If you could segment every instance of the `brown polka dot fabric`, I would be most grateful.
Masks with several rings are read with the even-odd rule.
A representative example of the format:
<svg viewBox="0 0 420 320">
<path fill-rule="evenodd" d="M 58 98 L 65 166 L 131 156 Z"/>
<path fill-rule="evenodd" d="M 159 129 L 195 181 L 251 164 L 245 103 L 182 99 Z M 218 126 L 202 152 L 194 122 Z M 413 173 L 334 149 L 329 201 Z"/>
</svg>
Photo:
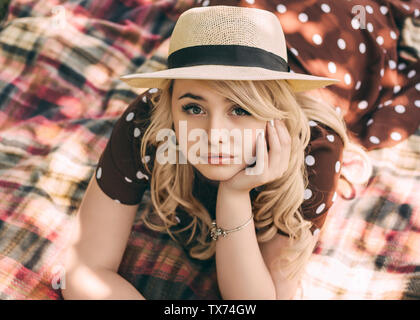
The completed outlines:
<svg viewBox="0 0 420 320">
<path fill-rule="evenodd" d="M 138 96 L 128 107 L 115 124 L 108 143 L 99 160 L 96 170 L 96 179 L 103 192 L 111 198 L 120 203 L 130 205 L 139 204 L 146 189 L 150 188 L 150 175 L 145 168 L 145 163 L 149 164 L 150 169 L 152 172 L 156 149 L 152 146 L 148 146 L 146 159 L 140 159 L 140 145 L 143 134 L 149 123 L 151 102 L 150 101 L 150 90 Z M 304 218 L 313 222 L 312 232 L 317 233 L 322 226 L 328 211 L 336 197 L 336 189 L 341 168 L 343 142 L 335 131 L 321 123 L 311 120 L 309 124 L 311 131 L 311 139 L 305 152 L 305 162 L 308 169 L 309 186 L 304 193 L 304 201 L 301 207 Z M 194 168 L 195 176 L 193 194 L 206 208 L 214 220 L 217 197 L 217 185 L 213 184 Z M 189 224 L 191 216 L 181 210 L 177 210 L 178 218 L 182 227 Z M 256 188 L 251 191 L 251 199 L 255 199 L 260 189 Z"/>
<path fill-rule="evenodd" d="M 337 112 L 341 112 L 347 124 L 350 137 L 368 150 L 394 146 L 404 140 L 416 131 L 420 124 L 420 61 L 400 54 L 399 45 L 402 36 L 400 32 L 406 18 L 413 18 L 420 24 L 420 1 L 383 0 L 379 1 L 322 0 L 250 1 L 225 0 L 221 1 L 207 1 L 205 5 L 228 5 L 257 8 L 270 11 L 277 15 L 283 28 L 288 49 L 288 62 L 292 71 L 298 73 L 311 74 L 339 79 L 341 82 L 321 89 L 326 99 L 336 107 Z"/>
</svg>

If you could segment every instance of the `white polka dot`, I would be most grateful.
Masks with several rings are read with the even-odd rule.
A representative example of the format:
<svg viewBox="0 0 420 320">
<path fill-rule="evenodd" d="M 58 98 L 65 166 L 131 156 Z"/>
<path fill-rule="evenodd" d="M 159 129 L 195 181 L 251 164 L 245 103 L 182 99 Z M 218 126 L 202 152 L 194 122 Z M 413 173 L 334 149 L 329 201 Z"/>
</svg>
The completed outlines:
<svg viewBox="0 0 420 320">
<path fill-rule="evenodd" d="M 405 69 L 407 65 L 404 63 L 400 63 L 398 66 L 398 70 L 404 70 Z"/>
<path fill-rule="evenodd" d="M 102 169 L 100 166 L 97 170 L 96 175 L 97 179 L 100 179 L 102 175 Z"/>
<path fill-rule="evenodd" d="M 392 102 L 392 100 L 386 100 L 388 101 L 384 102 L 384 105 L 387 106 L 391 104 Z"/>
<path fill-rule="evenodd" d="M 296 73 L 291 69 L 290 69 L 290 73 Z"/>
<path fill-rule="evenodd" d="M 304 200 L 307 200 L 311 198 L 312 196 L 312 191 L 309 189 L 305 189 L 304 194 Z"/>
<path fill-rule="evenodd" d="M 368 102 L 364 100 L 362 102 L 361 100 L 358 104 L 358 108 L 361 109 L 366 109 L 368 106 Z"/>
<path fill-rule="evenodd" d="M 405 112 L 406 110 L 404 106 L 402 105 L 396 105 L 394 108 L 394 109 L 397 113 L 401 113 L 400 114 Z"/>
<path fill-rule="evenodd" d="M 285 13 L 286 11 L 287 10 L 285 5 L 281 4 L 279 4 L 278 6 L 277 4 L 276 10 L 280 13 Z"/>
<path fill-rule="evenodd" d="M 133 181 L 127 177 L 125 177 L 125 180 L 130 183 Z"/>
<path fill-rule="evenodd" d="M 381 86 L 383 85 L 379 85 L 378 88 L 379 91 L 381 91 L 383 87 Z"/>
<path fill-rule="evenodd" d="M 416 107 L 420 107 L 420 100 L 415 100 L 414 104 L 415 104 Z"/>
<path fill-rule="evenodd" d="M 334 142 L 334 136 L 332 135 L 327 135 L 326 137 L 330 142 Z"/>
<path fill-rule="evenodd" d="M 366 5 L 365 7 L 367 12 L 370 14 L 374 13 L 373 12 L 373 8 L 369 5 Z"/>
<path fill-rule="evenodd" d="M 334 62 L 329 62 L 328 65 L 328 69 L 330 73 L 336 73 L 336 66 Z"/>
<path fill-rule="evenodd" d="M 369 32 L 373 32 L 373 28 L 374 30 L 372 23 L 369 22 L 367 25 L 367 29 Z"/>
<path fill-rule="evenodd" d="M 336 173 L 339 173 L 341 165 L 340 161 L 337 161 L 335 165 L 335 169 Z"/>
<path fill-rule="evenodd" d="M 318 45 L 320 45 L 322 42 L 323 41 L 321 36 L 318 34 L 314 34 L 312 38 L 313 42 Z"/>
<path fill-rule="evenodd" d="M 359 46 L 359 50 L 362 54 L 366 52 L 366 45 L 364 43 L 360 43 Z"/>
<path fill-rule="evenodd" d="M 377 108 L 379 109 L 383 107 L 383 106 L 382 102 L 381 104 L 379 104 Z"/>
<path fill-rule="evenodd" d="M 127 114 L 126 119 L 126 121 L 131 121 L 134 117 L 134 112 L 129 112 L 131 113 Z"/>
<path fill-rule="evenodd" d="M 307 123 L 309 123 L 309 126 L 313 127 L 317 126 L 317 122 L 316 122 L 312 120 L 311 120 Z"/>
<path fill-rule="evenodd" d="M 415 70 L 411 70 L 407 75 L 408 78 L 411 78 L 415 76 L 416 75 L 416 71 Z"/>
<path fill-rule="evenodd" d="M 359 89 L 361 85 L 361 81 L 357 81 L 355 88 L 357 91 Z"/>
<path fill-rule="evenodd" d="M 414 11 L 414 16 L 417 17 L 420 15 L 420 10 L 416 8 Z"/>
<path fill-rule="evenodd" d="M 334 192 L 334 194 L 332 198 L 332 202 L 335 202 L 337 196 L 337 192 Z"/>
<path fill-rule="evenodd" d="M 207 6 L 211 3 L 210 2 L 209 0 L 205 0 L 204 2 L 203 0 L 202 6 Z"/>
<path fill-rule="evenodd" d="M 307 14 L 303 13 L 301 13 L 298 15 L 298 19 L 303 23 L 304 23 L 308 21 L 308 17 Z"/>
<path fill-rule="evenodd" d="M 320 232 L 320 228 L 319 230 L 318 228 L 314 230 L 313 235 L 313 236 L 317 236 Z"/>
<path fill-rule="evenodd" d="M 337 106 L 336 109 L 335 109 L 337 114 L 341 114 L 341 108 Z"/>
<path fill-rule="evenodd" d="M 388 65 L 389 63 L 389 68 L 391 69 L 395 69 L 396 67 L 396 62 L 392 60 L 389 60 Z"/>
<path fill-rule="evenodd" d="M 158 88 L 152 88 L 147 92 L 151 93 L 155 93 L 158 92 Z"/>
<path fill-rule="evenodd" d="M 420 83 L 417 83 L 415 86 L 416 90 L 419 91 L 420 91 Z"/>
<path fill-rule="evenodd" d="M 401 89 L 401 86 L 397 85 L 393 87 L 393 92 L 394 94 L 398 93 Z"/>
<path fill-rule="evenodd" d="M 134 130 L 134 137 L 136 137 L 136 138 L 140 136 L 141 132 L 140 129 L 136 128 Z"/>
<path fill-rule="evenodd" d="M 322 12 L 323 10 L 325 13 L 329 13 L 330 12 L 330 8 L 329 5 L 328 5 L 324 3 L 322 4 L 321 5 Z"/>
<path fill-rule="evenodd" d="M 359 19 L 355 17 L 355 18 L 352 19 L 351 24 L 353 28 L 354 29 L 356 30 L 360 28 L 360 24 Z"/>
<path fill-rule="evenodd" d="M 388 8 L 386 6 L 382 6 L 381 5 L 380 10 L 383 15 L 386 15 L 388 11 Z"/>
<path fill-rule="evenodd" d="M 148 163 L 150 161 L 150 157 L 151 156 L 147 155 L 146 156 L 142 158 L 142 162 L 144 163 Z"/>
<path fill-rule="evenodd" d="M 325 206 L 325 203 L 322 203 L 316 210 L 316 214 L 320 214 L 325 208 L 326 204 Z"/>
<path fill-rule="evenodd" d="M 245 1 L 249 4 L 254 4 L 254 0 L 247 0 Z"/>
<path fill-rule="evenodd" d="M 376 42 L 380 45 L 382 45 L 384 42 L 384 40 L 382 36 L 378 36 L 376 39 Z"/>
<path fill-rule="evenodd" d="M 395 40 L 396 38 L 397 40 L 397 35 L 392 29 L 390 32 L 390 37 Z"/>
<path fill-rule="evenodd" d="M 402 4 L 402 5 L 408 12 L 410 10 L 410 6 L 409 6 L 406 4 Z"/>
<path fill-rule="evenodd" d="M 351 81 L 351 77 L 350 74 L 346 73 L 344 77 L 344 80 L 347 85 L 350 85 L 352 80 Z"/>
<path fill-rule="evenodd" d="M 380 142 L 379 138 L 375 136 L 371 136 L 370 138 L 369 136 L 369 141 L 374 144 L 379 144 Z"/>
<path fill-rule="evenodd" d="M 140 171 L 139 170 L 136 174 L 136 176 L 139 180 L 140 179 L 146 178 L 148 181 L 148 176 L 144 174 Z"/>
<path fill-rule="evenodd" d="M 147 103 L 147 96 L 143 96 L 142 101 L 145 103 Z"/>
<path fill-rule="evenodd" d="M 373 119 L 369 119 L 367 122 L 367 126 L 371 125 L 373 123 Z"/>
<path fill-rule="evenodd" d="M 393 140 L 398 141 L 402 139 L 400 138 L 402 138 L 400 133 L 396 132 L 392 132 L 391 135 L 390 135 Z"/>
<path fill-rule="evenodd" d="M 315 164 L 315 158 L 311 155 L 307 155 L 305 158 L 305 163 L 309 166 L 311 166 Z"/>
<path fill-rule="evenodd" d="M 337 44 L 340 49 L 344 50 L 346 48 L 346 44 L 345 40 L 340 38 L 340 39 L 337 40 Z"/>
<path fill-rule="evenodd" d="M 114 200 L 114 201 L 119 204 L 121 204 L 121 202 L 117 199 Z"/>
<path fill-rule="evenodd" d="M 181 222 L 180 218 L 176 215 L 175 214 L 175 218 L 179 224 Z"/>
<path fill-rule="evenodd" d="M 383 77 L 384 75 L 384 71 L 383 67 L 380 71 L 380 76 Z"/>
<path fill-rule="evenodd" d="M 290 48 L 290 51 L 296 56 L 298 56 L 298 52 L 295 48 L 291 47 L 293 48 Z"/>
</svg>

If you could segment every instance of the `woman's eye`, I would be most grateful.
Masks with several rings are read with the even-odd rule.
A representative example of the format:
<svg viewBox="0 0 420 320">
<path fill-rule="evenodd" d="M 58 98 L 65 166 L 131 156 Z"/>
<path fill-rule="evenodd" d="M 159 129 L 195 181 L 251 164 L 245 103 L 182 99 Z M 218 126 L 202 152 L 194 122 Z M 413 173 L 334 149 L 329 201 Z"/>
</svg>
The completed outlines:
<svg viewBox="0 0 420 320">
<path fill-rule="evenodd" d="M 195 114 L 199 114 L 198 112 L 202 109 L 196 105 L 192 104 L 188 104 L 190 105 L 186 105 L 181 108 L 185 111 L 183 112 L 185 112 L 189 114 Z M 189 111 L 189 110 L 193 110 L 193 112 L 191 113 Z"/>
<path fill-rule="evenodd" d="M 249 115 L 251 114 L 242 108 L 238 107 L 233 109 L 235 110 L 233 111 L 239 111 L 239 114 L 236 114 L 240 116 L 243 115 Z"/>
<path fill-rule="evenodd" d="M 184 105 L 182 108 L 184 112 L 185 112 L 188 114 L 199 115 L 202 110 L 200 107 L 195 104 L 187 104 L 189 105 Z M 238 107 L 232 109 L 232 112 L 236 112 L 235 116 L 247 116 L 251 114 L 242 108 Z M 189 111 L 191 110 L 192 112 Z"/>
</svg>

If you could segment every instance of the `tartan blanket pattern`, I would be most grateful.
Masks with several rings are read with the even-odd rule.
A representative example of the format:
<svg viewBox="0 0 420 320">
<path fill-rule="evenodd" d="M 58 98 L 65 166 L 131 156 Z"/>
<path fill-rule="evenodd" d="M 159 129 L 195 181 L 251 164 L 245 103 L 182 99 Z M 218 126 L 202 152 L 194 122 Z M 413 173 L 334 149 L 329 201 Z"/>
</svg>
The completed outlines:
<svg viewBox="0 0 420 320">
<path fill-rule="evenodd" d="M 167 40 L 179 14 L 196 4 L 192 1 L 114 1 L 110 0 L 72 1 L 16 1 L 10 3 L 7 16 L 0 29 L 0 93 L 0 299 L 61 299 L 61 291 L 54 286 L 65 272 L 63 268 L 63 250 L 68 242 L 72 222 L 99 157 L 107 142 L 115 121 L 137 93 L 117 79 L 122 74 L 163 68 L 168 44 Z M 297 295 L 295 299 L 419 299 L 420 222 L 419 213 L 420 131 L 395 147 L 369 152 L 376 168 L 367 186 L 356 186 L 356 196 L 351 200 L 337 199 L 329 214 Z M 149 230 L 142 224 L 140 218 L 151 199 L 146 191 L 135 221 L 119 271 L 129 281 L 148 299 L 221 299 L 217 287 L 214 261 L 204 262 L 188 259 L 185 252 L 166 235 Z"/>
</svg>

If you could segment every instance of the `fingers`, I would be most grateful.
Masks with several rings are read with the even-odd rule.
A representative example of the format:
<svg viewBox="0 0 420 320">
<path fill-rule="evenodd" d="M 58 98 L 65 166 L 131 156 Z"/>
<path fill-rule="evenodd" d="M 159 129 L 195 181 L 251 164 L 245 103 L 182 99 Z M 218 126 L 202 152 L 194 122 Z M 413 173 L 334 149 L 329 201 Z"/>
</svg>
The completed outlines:
<svg viewBox="0 0 420 320">
<path fill-rule="evenodd" d="M 266 167 L 267 169 L 268 167 L 268 153 L 264 135 L 262 131 L 257 137 L 256 144 L 256 163 L 254 167 L 249 167 L 245 169 L 247 175 L 259 175 L 263 173 Z"/>
<path fill-rule="evenodd" d="M 283 119 L 283 121 L 281 121 L 277 119 L 276 118 L 277 124 L 275 127 L 279 138 L 280 145 L 283 147 L 290 147 L 291 138 L 286 126 Z"/>
<path fill-rule="evenodd" d="M 290 158 L 291 142 L 291 138 L 287 128 L 284 122 L 278 119 L 274 119 L 274 128 L 269 125 L 270 129 L 273 129 L 269 132 L 276 132 L 272 134 L 273 140 L 277 140 L 273 144 L 274 149 L 272 153 L 270 144 L 270 166 L 272 166 L 272 170 L 280 176 L 287 170 L 289 163 Z"/>
<path fill-rule="evenodd" d="M 276 123 L 277 119 L 275 119 L 276 121 L 273 121 L 274 125 L 273 127 L 268 121 L 267 124 L 268 141 L 270 148 L 269 157 L 268 162 L 269 160 L 269 165 L 272 165 L 280 162 L 280 154 L 281 148 L 278 131 L 277 132 L 276 126 L 277 128 L 277 123 Z"/>
<path fill-rule="evenodd" d="M 283 156 L 288 158 L 287 159 L 287 163 L 290 157 L 291 145 L 291 138 L 288 130 L 284 122 L 285 121 L 279 121 L 278 119 L 279 125 L 277 126 L 276 127 L 279 138 L 280 143 Z"/>
</svg>

